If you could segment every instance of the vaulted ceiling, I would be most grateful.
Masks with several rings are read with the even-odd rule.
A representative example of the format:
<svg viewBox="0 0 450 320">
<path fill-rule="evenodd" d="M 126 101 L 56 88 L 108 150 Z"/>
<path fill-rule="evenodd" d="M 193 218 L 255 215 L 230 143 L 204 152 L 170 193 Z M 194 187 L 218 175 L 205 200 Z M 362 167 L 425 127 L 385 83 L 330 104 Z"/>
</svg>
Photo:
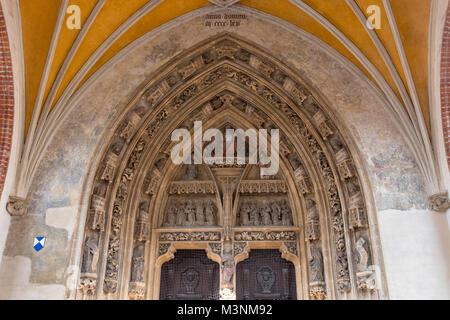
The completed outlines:
<svg viewBox="0 0 450 320">
<path fill-rule="evenodd" d="M 69 84 L 94 52 L 103 44 L 106 50 L 94 64 L 88 67 L 81 81 L 76 83 L 77 88 L 91 75 L 122 49 L 133 41 L 153 29 L 175 18 L 199 8 L 214 4 L 206 0 L 171 0 L 159 1 L 137 0 L 130 1 L 112 0 L 20 0 L 26 75 L 26 130 L 30 125 L 34 111 L 35 122 L 45 105 L 49 111 Z M 367 16 L 367 8 L 371 5 L 378 5 L 381 9 L 381 29 L 374 31 L 388 54 L 410 98 L 414 95 L 408 85 L 407 80 L 395 40 L 395 28 L 397 27 L 426 124 L 429 130 L 428 96 L 427 92 L 428 80 L 428 32 L 430 0 L 395 0 L 389 1 L 397 26 L 390 25 L 383 0 L 332 0 L 328 1 L 318 0 L 243 0 L 238 3 L 259 10 L 283 19 L 318 37 L 346 57 L 371 78 L 374 77 L 339 37 L 330 31 L 301 6 L 306 6 L 324 18 L 357 47 L 375 67 L 401 100 L 401 94 L 388 66 L 352 7 L 352 1 L 359 10 Z M 65 13 L 64 6 L 77 5 L 81 8 L 82 30 L 65 28 L 66 14 L 58 21 L 58 16 Z M 125 27 L 122 35 L 106 45 L 107 40 L 120 26 Z M 135 15 L 139 15 L 135 22 L 129 25 L 126 20 Z"/>
</svg>

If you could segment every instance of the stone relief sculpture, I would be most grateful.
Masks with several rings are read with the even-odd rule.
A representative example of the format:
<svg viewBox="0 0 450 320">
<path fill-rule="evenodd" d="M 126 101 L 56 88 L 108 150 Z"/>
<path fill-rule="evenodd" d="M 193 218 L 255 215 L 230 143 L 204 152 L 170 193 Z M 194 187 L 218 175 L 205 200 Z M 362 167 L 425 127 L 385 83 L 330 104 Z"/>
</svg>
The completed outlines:
<svg viewBox="0 0 450 320">
<path fill-rule="evenodd" d="M 306 234 L 307 238 L 311 241 L 320 239 L 320 227 L 319 214 L 317 206 L 314 200 L 310 199 L 307 199 L 306 202 L 307 215 L 306 224 Z"/>
<path fill-rule="evenodd" d="M 136 245 L 136 246 L 133 253 L 132 261 L 131 278 L 131 282 L 143 282 L 143 274 L 145 262 L 144 253 L 145 255 L 145 245 L 141 243 L 140 243 Z"/>
<path fill-rule="evenodd" d="M 316 244 L 310 248 L 310 255 L 308 263 L 309 263 L 310 279 L 310 295 L 312 299 L 321 300 L 326 299 L 326 292 L 324 278 L 324 274 L 323 257 L 321 249 Z"/>
<path fill-rule="evenodd" d="M 83 250 L 83 254 L 81 270 L 82 273 L 96 273 L 97 265 L 99 256 L 98 247 L 98 234 L 94 233 L 86 238 L 85 245 Z"/>
<path fill-rule="evenodd" d="M 163 226 L 168 227 L 178 226 L 179 227 L 208 226 L 212 226 L 216 225 L 216 220 L 215 215 L 216 207 L 211 199 L 200 199 L 188 200 L 182 199 L 180 200 L 170 200 L 167 209 L 166 217 Z"/>
<path fill-rule="evenodd" d="M 355 259 L 357 266 L 357 281 L 358 289 L 363 290 L 367 290 L 371 291 L 376 289 L 376 276 L 375 271 L 370 265 L 370 255 L 368 247 L 368 244 L 364 238 L 360 237 L 356 242 L 355 255 Z"/>
<path fill-rule="evenodd" d="M 284 200 L 264 200 L 257 199 L 253 200 L 244 200 L 239 211 L 239 222 L 241 226 L 292 226 L 292 215 L 288 201 Z"/>
</svg>

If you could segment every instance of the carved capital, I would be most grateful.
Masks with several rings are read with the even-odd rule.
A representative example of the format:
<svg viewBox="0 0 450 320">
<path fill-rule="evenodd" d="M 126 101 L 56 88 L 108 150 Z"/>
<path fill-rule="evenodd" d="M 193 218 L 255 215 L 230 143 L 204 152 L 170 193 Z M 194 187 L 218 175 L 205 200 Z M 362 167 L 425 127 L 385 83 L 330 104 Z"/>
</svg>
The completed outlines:
<svg viewBox="0 0 450 320">
<path fill-rule="evenodd" d="M 318 282 L 313 282 L 309 284 L 310 288 L 310 298 L 313 300 L 322 300 L 326 299 L 326 293 L 325 282 L 321 281 L 316 281 Z"/>
<path fill-rule="evenodd" d="M 143 300 L 145 295 L 145 283 L 143 282 L 130 282 L 129 287 L 129 299 L 132 300 Z"/>
<path fill-rule="evenodd" d="M 429 202 L 429 209 L 433 211 L 445 213 L 448 209 L 450 209 L 450 201 L 448 197 L 448 192 L 443 192 L 445 193 L 441 193 L 430 196 L 428 200 Z"/>
<path fill-rule="evenodd" d="M 91 296 L 95 295 L 97 287 L 97 283 L 96 274 L 90 275 L 81 274 L 80 283 L 79 288 L 85 297 L 87 296 Z"/>
<path fill-rule="evenodd" d="M 9 199 L 7 203 L 6 208 L 8 212 L 11 216 L 23 216 L 27 214 L 27 210 L 29 204 L 27 200 L 22 198 L 13 196 L 9 196 Z"/>
</svg>

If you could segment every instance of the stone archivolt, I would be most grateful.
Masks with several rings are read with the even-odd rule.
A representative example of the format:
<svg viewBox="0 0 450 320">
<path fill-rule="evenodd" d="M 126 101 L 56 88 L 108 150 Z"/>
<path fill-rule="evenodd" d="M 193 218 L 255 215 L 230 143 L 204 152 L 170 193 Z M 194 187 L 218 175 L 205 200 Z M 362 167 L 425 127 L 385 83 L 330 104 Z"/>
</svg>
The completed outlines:
<svg viewBox="0 0 450 320">
<path fill-rule="evenodd" d="M 101 263 L 95 271 L 104 270 L 103 288 L 104 294 L 116 294 L 124 279 L 118 277 L 123 263 L 132 263 L 122 260 L 124 216 L 130 206 L 130 194 L 135 193 L 133 185 L 144 157 L 156 169 L 151 172 L 142 196 L 150 201 L 148 210 L 138 210 L 135 221 L 135 248 L 147 243 L 149 239 L 151 215 L 154 198 L 158 195 L 168 156 L 158 154 L 163 128 L 182 122 L 180 116 L 203 119 L 216 116 L 223 104 L 219 97 L 197 106 L 197 110 L 186 112 L 192 101 L 215 86 L 226 84 L 233 91 L 237 88 L 246 93 L 229 101 L 228 110 L 234 110 L 257 127 L 280 121 L 289 125 L 285 130 L 289 136 L 288 141 L 282 140 L 282 145 L 294 146 L 282 150 L 283 157 L 289 158 L 298 152 L 297 156 L 309 159 L 291 167 L 298 195 L 306 195 L 326 211 L 317 216 L 308 209 L 307 228 L 307 239 L 310 249 L 310 298 L 326 298 L 330 293 L 320 279 L 320 273 L 327 277 L 332 277 L 339 291 L 331 296 L 350 292 L 354 286 L 363 291 L 370 287 L 351 283 L 349 259 L 354 256 L 353 252 L 347 252 L 347 247 L 355 248 L 356 244 L 350 234 L 357 230 L 360 237 L 364 237 L 366 251 L 371 256 L 370 234 L 368 230 L 364 200 L 361 191 L 358 200 L 356 206 L 350 206 L 348 187 L 343 181 L 359 179 L 353 161 L 337 127 L 316 102 L 310 106 L 314 98 L 289 70 L 256 49 L 240 40 L 228 39 L 212 41 L 210 45 L 196 50 L 193 58 L 182 61 L 176 68 L 165 68 L 157 80 L 152 80 L 138 101 L 142 109 L 139 114 L 132 111 L 125 117 L 111 141 L 111 147 L 106 150 L 114 150 L 114 154 L 107 153 L 96 177 L 95 185 L 105 181 L 108 192 L 92 195 L 89 219 L 90 230 L 85 234 L 100 233 L 97 247 L 105 247 L 106 263 Z M 241 243 L 249 241 L 297 241 L 296 231 L 240 231 L 234 233 L 233 239 Z M 328 231 L 334 244 L 329 250 L 334 251 L 336 273 L 325 272 L 323 265 L 322 246 L 320 234 L 321 219 L 328 219 L 332 227 Z M 219 241 L 223 238 L 221 232 L 168 232 L 159 234 L 159 241 Z M 168 188 L 168 194 L 212 194 L 217 192 L 208 181 L 179 182 L 174 181 Z M 251 181 L 241 183 L 239 193 L 286 193 L 290 188 L 284 182 L 262 181 L 253 186 Z M 146 283 L 144 279 L 130 286 L 129 297 L 142 298 Z M 80 279 L 81 295 L 99 295 L 98 289 L 86 280 Z M 317 184 L 322 184 L 326 194 L 326 202 L 314 191 Z M 126 148 L 130 149 L 129 158 L 124 160 L 117 157 Z M 350 228 L 346 227 L 344 216 L 348 214 L 344 209 L 349 207 Z M 138 256 L 140 263 L 147 266 L 147 256 Z M 361 271 L 355 271 L 355 275 L 362 284 Z M 192 220 L 186 215 L 183 225 Z M 305 167 L 304 163 L 313 164 L 313 168 Z M 252 102 L 244 100 L 243 96 L 251 98 Z M 118 168 L 123 168 L 121 173 L 116 172 Z"/>
</svg>

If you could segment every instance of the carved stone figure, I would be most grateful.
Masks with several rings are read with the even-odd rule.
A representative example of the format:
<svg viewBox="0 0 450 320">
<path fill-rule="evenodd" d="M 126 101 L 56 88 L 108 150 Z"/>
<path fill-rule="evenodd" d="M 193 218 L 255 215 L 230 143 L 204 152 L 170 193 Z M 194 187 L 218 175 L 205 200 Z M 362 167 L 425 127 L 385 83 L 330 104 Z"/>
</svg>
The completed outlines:
<svg viewBox="0 0 450 320">
<path fill-rule="evenodd" d="M 224 243 L 223 249 L 222 260 L 222 280 L 225 285 L 232 285 L 233 281 L 234 271 L 234 262 L 233 247 L 231 241 L 227 240 Z"/>
<path fill-rule="evenodd" d="M 367 270 L 369 265 L 369 255 L 368 251 L 366 247 L 366 243 L 365 239 L 361 236 L 356 243 L 356 256 L 357 268 L 358 272 L 363 272 Z"/>
<path fill-rule="evenodd" d="M 211 200 L 208 200 L 206 203 L 205 209 L 206 225 L 210 226 L 215 225 L 214 208 L 213 204 Z"/>
<path fill-rule="evenodd" d="M 168 207 L 167 219 L 165 223 L 166 226 L 175 226 L 175 225 L 177 221 L 177 207 L 175 203 L 173 203 Z"/>
<path fill-rule="evenodd" d="M 94 273 L 96 272 L 99 254 L 98 249 L 98 237 L 97 233 L 94 233 L 94 234 L 86 238 L 85 245 L 83 251 L 83 257 L 81 271 L 83 273 Z"/>
<path fill-rule="evenodd" d="M 284 199 L 281 203 L 281 225 L 284 226 L 290 226 L 292 225 L 292 221 L 291 212 L 288 202 L 285 200 Z"/>
<path fill-rule="evenodd" d="M 250 208 L 248 204 L 249 203 L 244 203 L 241 208 L 240 213 L 240 225 L 243 226 L 247 226 L 250 224 L 249 217 Z"/>
<path fill-rule="evenodd" d="M 260 218 L 259 214 L 258 209 L 255 203 L 251 203 L 250 206 L 250 215 L 249 213 L 250 219 L 250 225 L 257 226 L 261 225 L 260 224 Z"/>
<path fill-rule="evenodd" d="M 307 213 L 306 230 L 306 234 L 307 238 L 311 241 L 320 239 L 320 229 L 319 214 L 317 206 L 314 200 L 310 199 L 307 199 L 306 202 Z"/>
<path fill-rule="evenodd" d="M 324 281 L 323 268 L 323 258 L 322 253 L 320 248 L 311 248 L 311 255 L 309 260 L 310 272 L 310 281 L 313 282 L 322 282 Z"/>
<path fill-rule="evenodd" d="M 198 201 L 196 205 L 196 224 L 201 226 L 205 224 L 205 217 L 203 203 L 202 201 Z"/>
<path fill-rule="evenodd" d="M 273 202 L 271 206 L 271 218 L 272 216 L 273 225 L 281 225 L 281 209 L 277 202 Z"/>
<path fill-rule="evenodd" d="M 182 226 L 184 225 L 186 220 L 186 216 L 185 212 L 182 207 L 183 207 L 183 203 L 181 202 L 180 201 L 179 206 L 177 211 L 176 224 L 178 226 Z"/>
<path fill-rule="evenodd" d="M 188 226 L 192 226 L 195 224 L 196 220 L 195 212 L 195 208 L 192 202 L 193 201 L 188 200 L 186 204 L 185 211 L 185 215 L 187 219 L 184 224 L 184 225 Z"/>
<path fill-rule="evenodd" d="M 268 204 L 264 204 L 261 208 L 260 213 L 261 213 L 262 223 L 264 226 L 268 226 L 272 224 L 271 210 L 269 205 Z"/>
<path fill-rule="evenodd" d="M 145 255 L 145 245 L 141 243 L 135 247 L 133 254 L 132 260 L 131 279 L 132 282 L 143 282 L 143 274 L 145 262 L 144 253 Z"/>
<path fill-rule="evenodd" d="M 198 169 L 196 165 L 194 164 L 190 164 L 186 165 L 186 172 L 184 176 L 183 175 L 183 180 L 189 180 L 187 181 L 195 180 L 197 179 L 198 173 Z"/>
</svg>

